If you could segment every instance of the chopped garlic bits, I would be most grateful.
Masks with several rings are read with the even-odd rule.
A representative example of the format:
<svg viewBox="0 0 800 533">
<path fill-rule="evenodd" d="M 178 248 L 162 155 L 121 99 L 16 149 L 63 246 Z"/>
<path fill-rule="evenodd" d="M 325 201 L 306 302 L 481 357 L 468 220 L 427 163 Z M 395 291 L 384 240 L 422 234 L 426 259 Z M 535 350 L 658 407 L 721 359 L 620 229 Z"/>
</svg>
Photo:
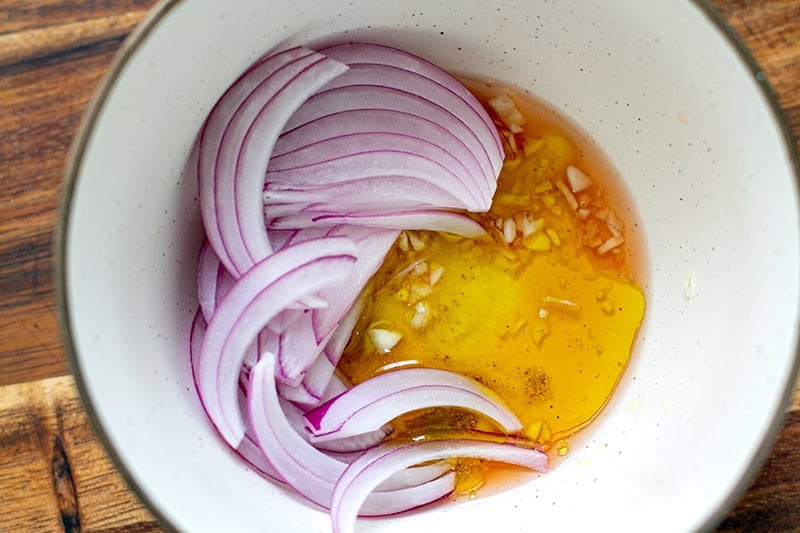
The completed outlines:
<svg viewBox="0 0 800 533">
<path fill-rule="evenodd" d="M 566 170 L 566 176 L 572 192 L 577 193 L 585 190 L 592 186 L 593 184 L 592 180 L 581 170 L 575 166 L 569 165 Z"/>
<path fill-rule="evenodd" d="M 403 335 L 398 332 L 380 328 L 372 328 L 367 331 L 368 336 L 376 351 L 383 353 L 389 353 L 398 343 L 401 339 Z"/>
<path fill-rule="evenodd" d="M 526 119 L 509 95 L 503 93 L 492 98 L 487 102 L 507 128 L 514 134 L 523 132 L 523 127 L 526 123 Z"/>
</svg>

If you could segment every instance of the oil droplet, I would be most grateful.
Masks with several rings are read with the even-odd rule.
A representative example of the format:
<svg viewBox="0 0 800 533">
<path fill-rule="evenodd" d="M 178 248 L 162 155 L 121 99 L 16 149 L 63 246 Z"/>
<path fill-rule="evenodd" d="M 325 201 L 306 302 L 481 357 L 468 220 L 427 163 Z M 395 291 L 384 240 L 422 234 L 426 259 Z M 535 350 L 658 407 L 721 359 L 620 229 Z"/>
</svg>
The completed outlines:
<svg viewBox="0 0 800 533">
<path fill-rule="evenodd" d="M 556 442 L 556 450 L 559 456 L 564 456 L 568 454 L 569 450 L 569 444 L 564 440 L 560 440 Z"/>
<path fill-rule="evenodd" d="M 484 473 L 479 462 L 468 460 L 461 460 L 456 463 L 456 483 L 455 490 L 458 494 L 467 495 L 474 494 L 484 483 Z"/>
</svg>

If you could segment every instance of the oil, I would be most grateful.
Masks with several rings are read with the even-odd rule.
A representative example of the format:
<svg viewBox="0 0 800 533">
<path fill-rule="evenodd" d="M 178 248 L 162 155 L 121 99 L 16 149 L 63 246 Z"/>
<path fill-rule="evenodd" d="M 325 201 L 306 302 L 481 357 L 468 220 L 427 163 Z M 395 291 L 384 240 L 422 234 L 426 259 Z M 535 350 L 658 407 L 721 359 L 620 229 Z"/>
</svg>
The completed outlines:
<svg viewBox="0 0 800 533">
<path fill-rule="evenodd" d="M 638 282 L 645 261 L 637 223 L 620 183 L 591 142 L 540 102 L 512 93 L 500 85 L 466 82 L 491 112 L 505 143 L 506 158 L 491 209 L 487 213 L 471 215 L 488 231 L 489 239 L 471 239 L 433 232 L 403 232 L 369 287 L 361 318 L 338 369 L 354 384 L 393 369 L 412 366 L 447 369 L 475 379 L 496 392 L 523 422 L 523 435 L 558 457 L 569 453 L 569 438 L 592 421 L 606 404 L 627 365 L 645 309 L 645 298 Z M 480 416 L 455 409 L 437 409 L 407 416 L 395 422 L 395 433 L 471 428 L 492 429 Z M 484 482 L 486 464 L 461 460 L 456 464 L 458 493 L 473 494 Z M 511 125 L 492 110 L 493 98 L 510 98 L 524 119 Z M 577 187 L 567 176 L 579 170 Z M 380 342 L 389 336 L 392 346 Z"/>
</svg>

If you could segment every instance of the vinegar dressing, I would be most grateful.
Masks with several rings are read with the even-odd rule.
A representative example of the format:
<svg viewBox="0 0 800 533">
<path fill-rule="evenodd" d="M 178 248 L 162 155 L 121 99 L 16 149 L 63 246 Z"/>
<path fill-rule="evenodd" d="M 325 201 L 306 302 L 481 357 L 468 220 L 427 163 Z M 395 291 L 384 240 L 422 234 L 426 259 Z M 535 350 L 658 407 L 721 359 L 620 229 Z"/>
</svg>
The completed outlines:
<svg viewBox="0 0 800 533">
<path fill-rule="evenodd" d="M 596 148 L 573 127 L 542 104 L 497 86 L 466 80 L 468 86 L 489 109 L 505 142 L 506 157 L 490 211 L 472 216 L 486 229 L 490 238 L 472 239 L 434 232 L 404 231 L 365 291 L 361 317 L 338 369 L 353 385 L 393 369 L 416 366 L 449 370 L 475 379 L 493 390 L 524 423 L 523 434 L 553 455 L 566 455 L 570 437 L 592 421 L 608 400 L 627 365 L 645 309 L 645 299 L 640 287 L 644 252 L 634 213 L 629 209 L 624 190 Z M 497 431 L 491 424 L 472 413 L 453 409 L 437 409 L 411 414 L 394 422 L 395 437 L 469 428 Z M 457 491 L 469 494 L 483 484 L 487 466 L 472 460 L 457 463 Z"/>
</svg>

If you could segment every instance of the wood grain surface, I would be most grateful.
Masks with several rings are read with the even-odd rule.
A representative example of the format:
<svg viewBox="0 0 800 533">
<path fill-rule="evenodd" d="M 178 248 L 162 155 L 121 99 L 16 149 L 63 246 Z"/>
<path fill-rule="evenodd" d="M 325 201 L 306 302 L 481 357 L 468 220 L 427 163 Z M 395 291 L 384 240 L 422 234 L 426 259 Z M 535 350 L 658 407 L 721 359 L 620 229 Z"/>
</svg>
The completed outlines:
<svg viewBox="0 0 800 533">
<path fill-rule="evenodd" d="M 67 364 L 58 327 L 53 289 L 53 233 L 62 178 L 72 138 L 95 90 L 125 37 L 155 4 L 154 0 L 0 0 L 0 531 L 161 531 L 161 526 L 126 485 L 102 447 L 88 421 Z M 800 0 L 713 0 L 713 5 L 723 14 L 755 56 L 775 92 L 792 131 L 796 147 L 800 149 Z M 800 403 L 797 389 L 781 432 L 770 456 L 747 492 L 719 527 L 719 531 L 800 531 Z"/>
</svg>

